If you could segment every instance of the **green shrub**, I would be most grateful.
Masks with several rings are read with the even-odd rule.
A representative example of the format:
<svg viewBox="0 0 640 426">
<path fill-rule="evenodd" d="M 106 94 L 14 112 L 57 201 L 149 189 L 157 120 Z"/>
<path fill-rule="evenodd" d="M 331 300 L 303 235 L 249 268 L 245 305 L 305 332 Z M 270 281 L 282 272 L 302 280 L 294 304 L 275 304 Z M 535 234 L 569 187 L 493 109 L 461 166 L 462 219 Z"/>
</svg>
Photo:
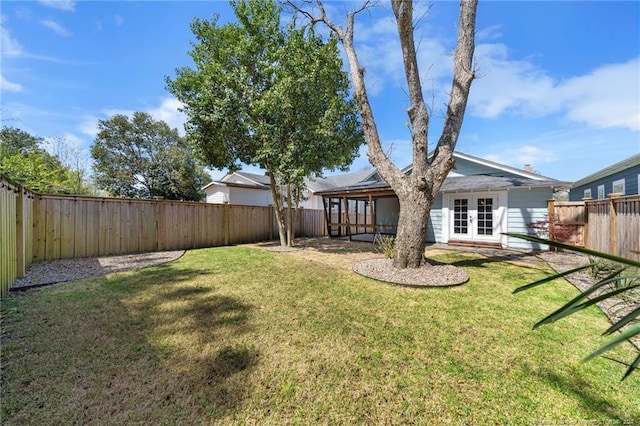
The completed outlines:
<svg viewBox="0 0 640 426">
<path fill-rule="evenodd" d="M 376 243 L 379 251 L 383 253 L 387 258 L 393 258 L 395 253 L 395 242 L 396 240 L 394 236 L 388 235 L 384 235 L 377 233 L 374 239 L 374 243 Z"/>
</svg>

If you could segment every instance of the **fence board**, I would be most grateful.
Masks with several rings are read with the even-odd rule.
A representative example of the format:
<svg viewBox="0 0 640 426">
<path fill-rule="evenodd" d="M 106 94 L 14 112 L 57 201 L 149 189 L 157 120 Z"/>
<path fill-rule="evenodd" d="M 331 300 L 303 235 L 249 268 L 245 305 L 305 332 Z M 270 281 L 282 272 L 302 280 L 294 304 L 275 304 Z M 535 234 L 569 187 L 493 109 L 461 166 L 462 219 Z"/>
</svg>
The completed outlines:
<svg viewBox="0 0 640 426">
<path fill-rule="evenodd" d="M 6 292 L 16 279 L 18 258 L 19 254 L 26 268 L 32 261 L 54 260 L 64 258 L 102 256 L 176 249 L 186 249 L 265 241 L 278 238 L 273 207 L 265 207 L 151 200 L 113 199 L 90 197 L 36 194 L 26 191 L 22 201 L 22 209 L 16 209 L 16 194 L 6 182 L 6 188 L 0 188 L 0 293 Z M 302 209 L 296 212 L 294 223 L 298 236 L 326 235 L 323 211 Z M 19 251 L 16 235 L 21 235 Z M 17 218 L 17 212 L 21 212 L 21 217 Z M 22 231 L 17 233 L 18 225 Z"/>
<path fill-rule="evenodd" d="M 2 237 L 0 240 L 0 270 L 0 296 L 5 296 L 9 289 L 17 277 L 16 254 L 16 195 L 13 188 L 8 182 L 3 179 L 0 182 L 0 234 Z"/>
</svg>

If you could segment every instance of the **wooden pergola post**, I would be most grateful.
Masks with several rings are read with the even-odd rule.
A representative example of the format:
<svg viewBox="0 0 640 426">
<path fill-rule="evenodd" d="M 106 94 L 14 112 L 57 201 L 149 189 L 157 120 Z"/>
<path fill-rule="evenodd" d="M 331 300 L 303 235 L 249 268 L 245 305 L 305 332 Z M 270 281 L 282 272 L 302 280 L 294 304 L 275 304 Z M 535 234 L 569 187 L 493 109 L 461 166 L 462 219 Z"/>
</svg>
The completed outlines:
<svg viewBox="0 0 640 426">
<path fill-rule="evenodd" d="M 370 207 L 370 218 L 372 226 L 374 238 L 375 241 L 376 228 L 375 207 L 373 199 L 372 194 L 368 194 L 369 203 Z"/>
<path fill-rule="evenodd" d="M 348 199 L 346 195 L 344 195 L 343 198 L 345 209 L 344 213 L 345 217 L 346 228 L 346 232 L 348 236 L 349 241 L 352 241 L 351 228 L 350 220 L 349 216 Z"/>
</svg>

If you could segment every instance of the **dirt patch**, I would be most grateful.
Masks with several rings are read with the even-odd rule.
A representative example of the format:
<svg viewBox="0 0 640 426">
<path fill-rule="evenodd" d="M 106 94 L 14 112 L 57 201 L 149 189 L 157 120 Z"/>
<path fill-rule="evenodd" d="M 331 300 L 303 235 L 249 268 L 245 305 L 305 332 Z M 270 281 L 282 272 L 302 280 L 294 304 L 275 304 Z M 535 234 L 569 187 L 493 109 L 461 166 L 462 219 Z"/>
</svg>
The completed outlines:
<svg viewBox="0 0 640 426">
<path fill-rule="evenodd" d="M 282 251 L 288 255 L 311 262 L 321 263 L 331 267 L 355 272 L 361 275 L 381 281 L 400 285 L 416 287 L 460 285 L 469 280 L 469 276 L 463 269 L 450 265 L 444 265 L 429 261 L 424 267 L 416 269 L 398 269 L 393 267 L 390 259 L 385 258 L 376 245 L 370 242 L 354 241 L 335 238 L 312 238 L 308 239 L 300 239 L 295 247 L 287 249 L 280 249 L 277 243 L 260 244 L 259 246 L 275 251 Z"/>
</svg>

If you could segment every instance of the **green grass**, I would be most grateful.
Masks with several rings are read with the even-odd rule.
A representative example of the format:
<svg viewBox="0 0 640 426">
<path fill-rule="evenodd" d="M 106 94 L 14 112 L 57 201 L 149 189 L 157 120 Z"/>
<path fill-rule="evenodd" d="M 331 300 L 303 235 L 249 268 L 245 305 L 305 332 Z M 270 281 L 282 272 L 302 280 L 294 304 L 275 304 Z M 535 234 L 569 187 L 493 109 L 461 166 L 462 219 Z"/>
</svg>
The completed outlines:
<svg viewBox="0 0 640 426">
<path fill-rule="evenodd" d="M 512 289 L 543 276 L 547 271 L 483 259 L 470 254 L 440 255 L 438 259 L 463 266 L 472 279 L 461 287 L 413 290 L 381 283 L 323 264 L 254 248 L 234 247 L 191 251 L 176 262 L 139 271 L 61 284 L 10 296 L 2 300 L 2 424 L 14 424 L 284 424 L 532 424 L 570 422 L 617 424 L 640 422 L 640 380 L 637 375 L 620 382 L 625 366 L 600 358 L 585 364 L 579 361 L 600 344 L 605 317 L 595 308 L 532 332 L 531 325 L 578 292 L 563 280 L 523 294 L 511 295 Z M 630 346 L 625 345 L 610 356 L 629 360 Z"/>
</svg>

